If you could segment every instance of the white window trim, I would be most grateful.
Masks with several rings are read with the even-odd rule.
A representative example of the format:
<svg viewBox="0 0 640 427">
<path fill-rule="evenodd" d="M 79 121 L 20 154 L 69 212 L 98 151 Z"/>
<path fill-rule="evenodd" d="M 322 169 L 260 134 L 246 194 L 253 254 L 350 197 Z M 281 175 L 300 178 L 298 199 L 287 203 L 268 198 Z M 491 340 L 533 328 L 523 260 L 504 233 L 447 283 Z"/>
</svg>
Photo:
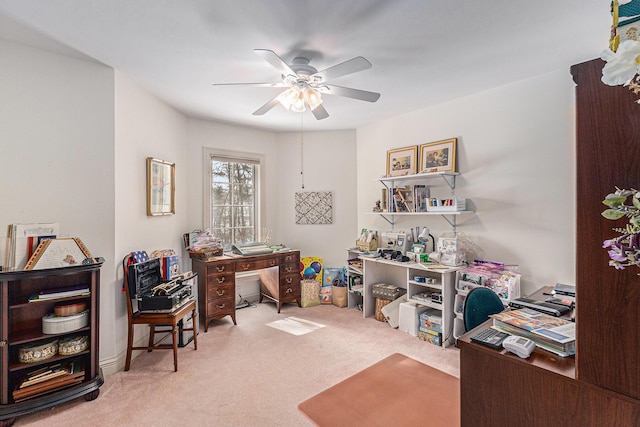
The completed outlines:
<svg viewBox="0 0 640 427">
<path fill-rule="evenodd" d="M 263 240 L 262 231 L 262 225 L 267 223 L 264 195 L 265 171 L 265 154 L 244 152 L 207 147 L 203 147 L 203 229 L 209 228 L 211 223 L 211 156 L 225 157 L 240 161 L 245 160 L 253 162 L 258 162 L 260 166 L 256 184 L 258 191 L 256 203 L 258 212 L 258 218 L 256 218 L 256 232 L 257 240 Z"/>
</svg>

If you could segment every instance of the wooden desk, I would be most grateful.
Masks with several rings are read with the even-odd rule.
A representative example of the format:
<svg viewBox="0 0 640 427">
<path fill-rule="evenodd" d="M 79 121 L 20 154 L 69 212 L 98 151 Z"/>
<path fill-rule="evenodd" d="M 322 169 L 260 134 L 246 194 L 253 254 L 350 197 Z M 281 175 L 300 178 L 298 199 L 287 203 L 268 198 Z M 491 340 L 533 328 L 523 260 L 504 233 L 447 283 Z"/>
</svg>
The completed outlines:
<svg viewBox="0 0 640 427">
<path fill-rule="evenodd" d="M 491 320 L 459 338 L 457 343 L 460 350 L 461 426 L 547 426 L 551 425 L 568 426 L 634 426 L 640 418 L 640 406 L 637 400 L 576 380 L 575 358 L 562 358 L 539 348 L 527 359 L 522 359 L 511 353 L 495 350 L 470 341 L 470 337 L 476 331 L 489 325 Z"/>
<path fill-rule="evenodd" d="M 200 317 L 204 324 L 204 331 L 208 332 L 208 325 L 211 320 L 230 316 L 236 325 L 235 310 L 236 302 L 235 279 L 236 272 L 259 271 L 260 279 L 260 302 L 265 298 L 276 303 L 279 314 L 283 302 L 296 302 L 301 307 L 300 270 L 300 251 L 285 251 L 265 255 L 245 256 L 226 255 L 204 261 L 199 259 L 192 258 L 192 270 L 198 274 L 198 301 Z"/>
</svg>

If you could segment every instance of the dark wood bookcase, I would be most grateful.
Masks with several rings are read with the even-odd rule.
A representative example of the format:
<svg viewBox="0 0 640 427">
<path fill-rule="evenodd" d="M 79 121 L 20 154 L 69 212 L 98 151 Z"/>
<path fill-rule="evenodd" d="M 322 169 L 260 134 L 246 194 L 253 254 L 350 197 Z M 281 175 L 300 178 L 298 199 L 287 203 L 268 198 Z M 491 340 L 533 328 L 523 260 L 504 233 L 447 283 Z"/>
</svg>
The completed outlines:
<svg viewBox="0 0 640 427">
<path fill-rule="evenodd" d="M 16 417 L 47 408 L 83 396 L 87 400 L 93 400 L 99 395 L 99 387 L 104 383 L 102 372 L 99 366 L 99 305 L 100 271 L 104 261 L 100 257 L 95 264 L 27 271 L 0 272 L 0 427 L 11 426 Z M 84 378 L 80 383 L 62 388 L 54 388 L 41 395 L 17 402 L 13 398 L 13 392 L 30 372 L 58 363 L 80 363 L 84 369 Z M 79 335 L 87 337 L 88 349 L 72 355 L 56 355 L 48 359 L 31 363 L 19 363 L 19 353 L 21 347 L 49 340 Z M 70 332 L 55 334 L 44 334 L 42 330 L 42 317 L 53 312 L 56 304 L 84 302 L 89 312 L 88 326 Z M 61 298 L 55 298 L 45 301 L 29 302 L 29 297 L 44 290 L 51 291 L 66 289 L 81 285 L 88 286 L 90 295 Z"/>
</svg>

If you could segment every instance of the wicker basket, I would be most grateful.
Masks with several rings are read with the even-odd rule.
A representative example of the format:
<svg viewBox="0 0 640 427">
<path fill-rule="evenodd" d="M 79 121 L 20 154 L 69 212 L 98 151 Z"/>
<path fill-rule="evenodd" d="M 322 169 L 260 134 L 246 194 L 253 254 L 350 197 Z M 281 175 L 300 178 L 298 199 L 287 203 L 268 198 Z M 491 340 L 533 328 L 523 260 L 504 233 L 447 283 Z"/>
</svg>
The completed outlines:
<svg viewBox="0 0 640 427">
<path fill-rule="evenodd" d="M 223 254 L 223 248 L 217 248 L 215 249 L 205 249 L 197 251 L 193 251 L 189 250 L 190 258 L 204 260 L 208 260 Z"/>
<path fill-rule="evenodd" d="M 386 321 L 386 317 L 382 312 L 382 308 L 392 302 L 391 300 L 380 298 L 376 298 L 376 303 L 375 316 L 376 320 L 384 322 Z"/>
</svg>

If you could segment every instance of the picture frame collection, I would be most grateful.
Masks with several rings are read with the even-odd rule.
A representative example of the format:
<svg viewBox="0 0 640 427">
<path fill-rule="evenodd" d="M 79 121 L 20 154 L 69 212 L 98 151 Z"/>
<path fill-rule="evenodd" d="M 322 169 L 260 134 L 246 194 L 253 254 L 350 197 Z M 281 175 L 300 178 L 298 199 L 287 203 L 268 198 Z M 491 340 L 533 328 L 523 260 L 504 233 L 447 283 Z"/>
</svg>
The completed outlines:
<svg viewBox="0 0 640 427">
<path fill-rule="evenodd" d="M 427 143 L 416 146 L 412 146 L 394 149 L 387 151 L 386 168 L 386 177 L 392 177 L 426 173 L 443 172 L 456 172 L 456 152 L 457 138 L 451 138 L 449 139 Z"/>
</svg>

